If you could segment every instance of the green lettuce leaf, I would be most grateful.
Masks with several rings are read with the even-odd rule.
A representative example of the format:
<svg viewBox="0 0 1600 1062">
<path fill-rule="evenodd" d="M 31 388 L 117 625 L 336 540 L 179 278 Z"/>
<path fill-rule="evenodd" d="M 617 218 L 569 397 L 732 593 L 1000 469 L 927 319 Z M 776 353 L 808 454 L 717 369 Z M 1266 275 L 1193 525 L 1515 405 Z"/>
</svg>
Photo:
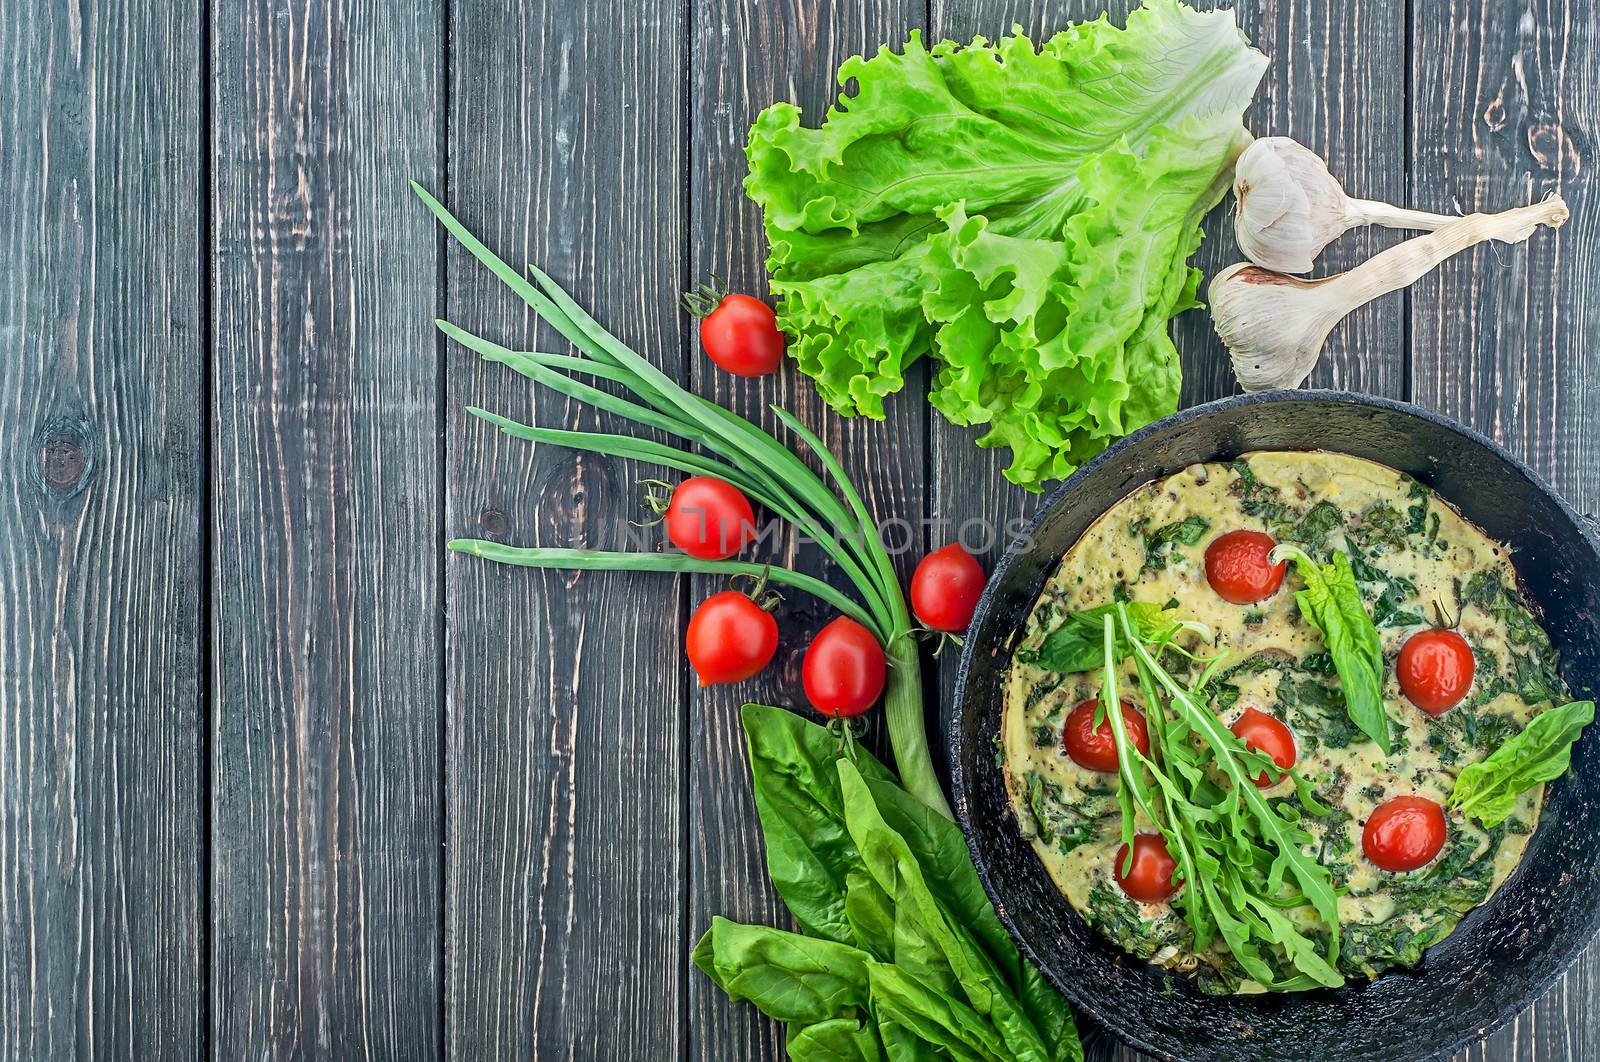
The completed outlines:
<svg viewBox="0 0 1600 1062">
<path fill-rule="evenodd" d="M 1103 18 L 1069 28 L 1037 46 L 1022 34 L 962 46 L 946 40 L 928 50 L 914 32 L 903 50 L 847 60 L 838 79 L 857 88 L 828 111 L 821 128 L 804 128 L 798 107 L 780 102 L 762 111 L 748 137 L 746 193 L 761 206 L 771 250 L 768 265 L 790 351 L 832 407 L 877 418 L 917 357 L 937 359 L 930 401 L 953 423 L 983 427 L 979 445 L 1012 449 L 1008 478 L 1031 489 L 1068 473 L 1109 441 L 1176 409 L 1181 370 L 1166 327 L 1171 317 L 1194 303 L 1199 276 L 1185 264 L 1200 243 L 1199 221 L 1227 190 L 1233 160 L 1249 139 L 1240 121 L 1267 63 L 1239 34 L 1231 12 L 1197 13 L 1173 0 L 1152 0 L 1119 29 Z"/>
<path fill-rule="evenodd" d="M 1536 785 L 1553 780 L 1566 772 L 1570 763 L 1571 748 L 1583 730 L 1594 718 L 1594 702 L 1584 700 L 1549 709 L 1534 717 L 1526 728 L 1505 742 L 1485 760 L 1467 765 L 1457 778 L 1448 801 L 1451 807 L 1474 816 L 1487 828 L 1498 826 L 1510 815 L 1519 796 Z"/>
</svg>

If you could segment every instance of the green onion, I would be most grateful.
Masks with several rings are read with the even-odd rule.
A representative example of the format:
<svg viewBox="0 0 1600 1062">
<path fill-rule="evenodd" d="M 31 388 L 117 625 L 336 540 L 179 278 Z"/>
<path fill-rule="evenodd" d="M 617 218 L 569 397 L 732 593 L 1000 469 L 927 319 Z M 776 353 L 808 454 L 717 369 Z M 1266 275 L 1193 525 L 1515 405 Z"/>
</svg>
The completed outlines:
<svg viewBox="0 0 1600 1062">
<path fill-rule="evenodd" d="M 412 188 L 456 239 L 575 347 L 577 355 L 514 351 L 443 321 L 436 322 L 445 334 L 488 361 L 506 365 L 538 385 L 697 447 L 697 451 L 633 436 L 540 428 L 473 408 L 468 411 L 514 437 L 657 464 L 683 472 L 726 480 L 818 544 L 850 579 L 858 600 L 815 577 L 788 569 L 735 560 L 709 561 L 678 554 L 513 547 L 483 540 L 455 540 L 450 549 L 503 563 L 539 568 L 606 569 L 761 576 L 809 593 L 866 626 L 883 643 L 890 668 L 884 709 L 892 749 L 905 789 L 945 817 L 951 817 L 927 745 L 919 655 L 913 635 L 915 628 L 889 558 L 862 499 L 838 461 L 817 436 L 786 411 L 773 406 L 774 412 L 814 453 L 833 483 L 832 487 L 793 452 L 760 427 L 717 404 L 688 391 L 595 322 L 557 283 L 532 265 L 530 281 L 493 253 L 419 184 Z M 632 399 L 603 390 L 574 377 L 586 376 L 621 386 Z"/>
</svg>

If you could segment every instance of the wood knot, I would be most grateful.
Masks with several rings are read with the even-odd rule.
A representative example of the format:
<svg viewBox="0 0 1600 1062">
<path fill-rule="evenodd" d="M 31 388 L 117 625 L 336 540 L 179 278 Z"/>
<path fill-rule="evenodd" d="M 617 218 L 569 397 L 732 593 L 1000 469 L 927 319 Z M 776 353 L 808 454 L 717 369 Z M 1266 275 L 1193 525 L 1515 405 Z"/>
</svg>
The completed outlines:
<svg viewBox="0 0 1600 1062">
<path fill-rule="evenodd" d="M 612 523 L 625 523 L 627 516 L 618 519 L 610 510 L 610 470 L 602 459 L 584 453 L 563 453 L 561 462 L 550 465 L 538 479 L 540 541 L 572 548 L 605 549 L 618 537 L 618 529 Z"/>
<path fill-rule="evenodd" d="M 1530 153 L 1537 164 L 1550 174 L 1568 178 L 1577 176 L 1581 169 L 1581 161 L 1576 145 L 1561 125 L 1551 122 L 1529 125 L 1527 133 L 1527 140 Z"/>
<path fill-rule="evenodd" d="M 80 419 L 58 414 L 47 421 L 36 434 L 36 450 L 39 456 L 38 472 L 40 485 L 48 493 L 58 497 L 66 497 L 82 491 L 92 474 L 94 462 L 90 435 L 86 424 Z"/>
<path fill-rule="evenodd" d="M 495 539 L 503 539 L 510 529 L 509 521 L 505 513 L 497 509 L 485 509 L 478 515 L 478 522 L 481 529 L 488 536 Z"/>
</svg>

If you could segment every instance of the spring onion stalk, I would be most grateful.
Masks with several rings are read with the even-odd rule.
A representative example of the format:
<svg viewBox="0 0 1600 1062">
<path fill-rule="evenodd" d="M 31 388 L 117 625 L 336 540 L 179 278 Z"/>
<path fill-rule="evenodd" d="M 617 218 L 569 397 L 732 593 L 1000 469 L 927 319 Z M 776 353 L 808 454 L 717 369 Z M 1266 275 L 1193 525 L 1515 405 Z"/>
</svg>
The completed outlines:
<svg viewBox="0 0 1600 1062">
<path fill-rule="evenodd" d="M 598 324 L 550 277 L 531 265 L 528 279 L 492 252 L 415 181 L 412 188 L 456 240 L 574 346 L 576 355 L 511 350 L 440 320 L 440 330 L 487 361 L 503 364 L 540 386 L 691 445 L 695 450 L 627 435 L 559 430 L 526 425 L 474 407 L 469 411 L 513 437 L 658 464 L 690 474 L 712 476 L 731 483 L 818 544 L 848 577 L 857 594 L 854 598 L 822 580 L 791 569 L 735 560 L 709 561 L 678 554 L 515 547 L 483 540 L 454 540 L 451 550 L 494 561 L 535 568 L 632 570 L 762 577 L 811 594 L 870 629 L 884 645 L 889 667 L 884 706 L 891 747 L 905 790 L 947 818 L 952 816 L 936 775 L 926 739 L 923 690 L 913 622 L 891 563 L 861 496 L 822 441 L 788 412 L 774 407 L 775 415 L 813 451 L 832 485 L 771 434 L 727 409 L 686 390 Z M 578 377 L 608 382 L 629 392 L 630 398 L 604 390 Z"/>
</svg>

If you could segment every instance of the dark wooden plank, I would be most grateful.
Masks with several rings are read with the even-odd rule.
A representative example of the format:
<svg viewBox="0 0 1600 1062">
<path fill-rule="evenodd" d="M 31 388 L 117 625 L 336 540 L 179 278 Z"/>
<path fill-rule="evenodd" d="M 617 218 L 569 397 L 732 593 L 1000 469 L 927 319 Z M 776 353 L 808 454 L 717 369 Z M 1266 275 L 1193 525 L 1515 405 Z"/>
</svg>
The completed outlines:
<svg viewBox="0 0 1600 1062">
<path fill-rule="evenodd" d="M 1401 5 L 1384 1 L 1326 5 L 1319 0 L 1268 0 L 1260 5 L 1237 5 L 1241 28 L 1273 60 L 1244 122 L 1255 135 L 1290 135 L 1321 153 L 1354 195 L 1398 198 L 1404 189 L 1404 79 L 1395 77 L 1406 48 Z M 949 527 L 977 529 L 979 521 L 1004 526 L 1033 511 L 1042 499 L 1011 486 L 999 473 L 1009 459 L 1007 453 L 980 450 L 972 443 L 976 433 L 952 427 L 936 415 L 931 422 L 931 516 Z M 1364 307 L 1336 331 L 1310 383 L 1399 396 L 1404 381 L 1403 301 L 1395 296 Z M 980 34 L 992 40 L 1019 24 L 1037 42 L 1074 20 L 1095 17 L 1107 6 L 1095 0 L 1052 4 L 1034 0 L 932 0 L 934 36 L 965 40 Z M 1204 309 L 1182 314 L 1172 326 L 1185 374 L 1181 406 L 1208 401 L 1238 390 L 1228 360 Z M 1205 221 L 1206 240 L 1195 260 L 1207 277 L 1241 257 L 1233 240 L 1231 204 L 1227 201 Z M 1397 237 L 1358 231 L 1337 242 L 1318 262 L 1318 275 L 1340 272 Z M 1092 1058 L 1141 1058 L 1084 1022 L 1088 1051 Z M 942 696 L 953 695 L 954 660 L 942 667 Z M 1134 2 L 1110 3 L 1111 18 L 1120 25 Z M 992 564 L 1010 536 L 999 534 L 985 560 Z"/>
<path fill-rule="evenodd" d="M 1572 207 L 1573 218 L 1559 233 L 1540 232 L 1524 247 L 1490 246 L 1462 255 L 1420 282 L 1411 292 L 1414 399 L 1491 433 L 1543 474 L 1583 512 L 1600 512 L 1600 399 L 1594 354 L 1600 338 L 1600 260 L 1600 196 L 1590 172 L 1600 132 L 1600 8 L 1573 0 L 1540 0 L 1509 11 L 1486 0 L 1418 0 L 1413 5 L 1411 196 L 1418 207 L 1452 213 L 1508 208 L 1560 191 Z M 1473 1060 L 1590 1058 L 1600 1051 L 1600 1013 L 1594 991 L 1600 955 L 1592 946 L 1569 975 L 1506 1029 L 1460 1057 Z"/>
<path fill-rule="evenodd" d="M 441 1041 L 440 733 L 436 355 L 430 319 L 436 304 L 438 236 L 404 182 L 437 176 L 442 17 L 438 0 L 393 4 L 321 0 L 309 3 L 214 6 L 214 498 L 213 1049 L 216 1058 L 436 1058 Z"/>
<path fill-rule="evenodd" d="M 717 272 L 736 289 L 764 295 L 766 246 L 758 209 L 743 196 L 744 146 L 750 125 L 763 107 L 781 98 L 801 105 L 806 124 L 816 124 L 836 94 L 835 73 L 842 60 L 890 41 L 897 47 L 926 16 L 922 0 L 876 0 L 863 4 L 712 0 L 694 5 L 695 79 L 690 103 L 692 280 Z M 787 927 L 788 915 L 767 880 L 738 707 L 750 699 L 806 709 L 799 678 L 804 649 L 813 633 L 832 618 L 830 609 L 802 595 L 790 594 L 778 615 L 782 640 L 775 665 L 751 683 L 694 692 L 689 747 L 691 805 L 689 935 L 697 938 L 713 915 Z M 694 338 L 690 368 L 696 388 L 771 430 L 777 425 L 767 406 L 775 402 L 803 418 L 841 458 L 877 520 L 907 519 L 917 531 L 915 546 L 895 559 L 903 579 L 908 578 L 920 551 L 924 508 L 925 372 L 915 366 L 901 395 L 888 402 L 884 422 L 841 418 L 822 405 L 812 384 L 788 362 L 779 375 L 759 381 L 733 379 L 710 363 Z M 695 970 L 689 983 L 689 1057 L 720 1060 L 782 1058 L 782 1030 L 748 1005 L 733 1005 Z M 787 542 L 767 558 L 812 572 L 827 571 L 820 550 Z M 701 578 L 692 587 L 695 603 L 720 587 Z M 902 528 L 897 524 L 887 533 L 890 546 L 902 543 Z"/>
<path fill-rule="evenodd" d="M 667 1058 L 678 1052 L 687 961 L 681 924 L 684 671 L 679 648 L 681 587 L 661 575 L 544 573 L 449 558 L 448 993 L 450 1052 L 462 1059 L 516 1057 Z M 458 0 L 452 5 L 451 198 L 465 220 L 512 263 L 537 262 L 566 285 L 606 326 L 671 374 L 682 372 L 684 334 L 676 303 L 683 271 L 682 126 L 684 10 L 677 4 L 646 7 L 614 0 L 584 5 Z M 549 426 L 593 428 L 601 421 L 499 367 L 483 366 L 457 347 L 449 352 L 447 527 L 452 535 L 490 536 L 519 544 L 625 549 L 642 494 L 635 481 L 659 470 L 504 438 L 463 412 L 468 403 Z M 567 349 L 497 282 L 452 246 L 448 271 L 449 315 L 465 326 L 511 343 Z"/>
<path fill-rule="evenodd" d="M 9 203 L 0 220 L 0 338 L 0 434 L 10 458 L 0 488 L 0 862 L 0 1060 L 194 1058 L 202 1048 L 204 1011 L 200 623 L 202 593 L 200 421 L 204 315 L 195 266 L 201 231 L 198 23 L 194 5 L 133 4 L 104 8 L 34 2 L 0 10 L 0 48 L 10 89 L 0 97 L 0 171 Z"/>
</svg>

